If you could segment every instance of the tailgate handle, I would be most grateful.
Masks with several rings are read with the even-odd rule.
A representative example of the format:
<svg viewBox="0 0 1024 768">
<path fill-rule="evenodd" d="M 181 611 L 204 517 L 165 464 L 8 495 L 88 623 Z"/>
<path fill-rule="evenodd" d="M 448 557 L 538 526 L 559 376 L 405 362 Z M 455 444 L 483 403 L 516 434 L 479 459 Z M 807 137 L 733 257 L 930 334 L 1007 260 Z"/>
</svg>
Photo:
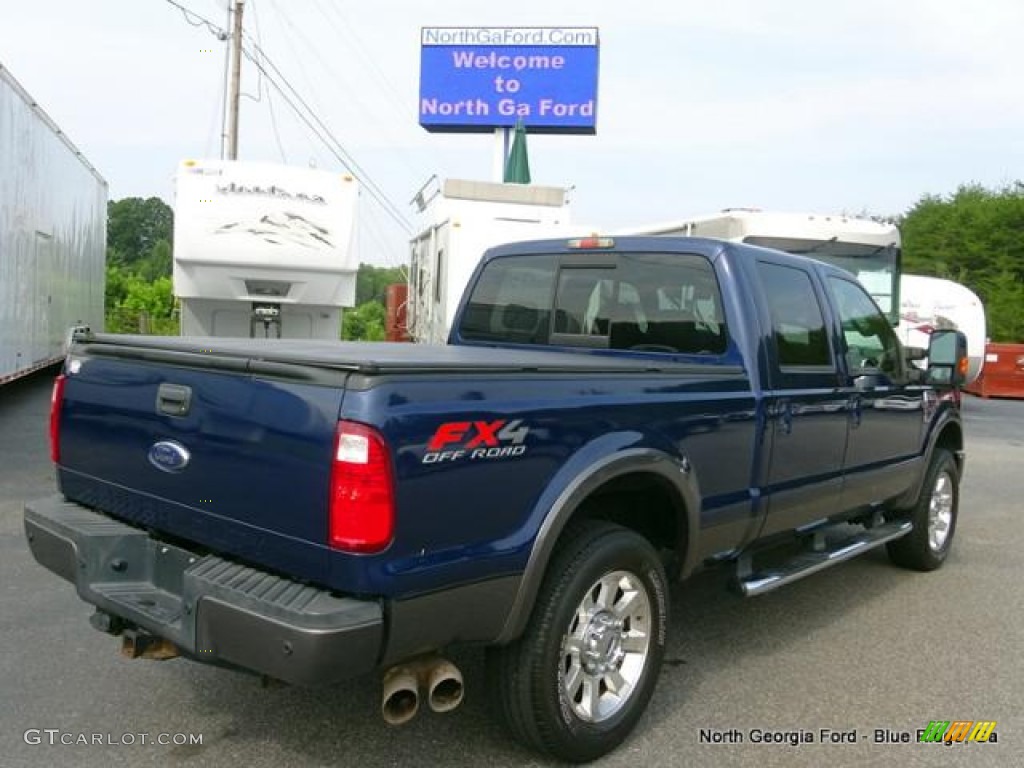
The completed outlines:
<svg viewBox="0 0 1024 768">
<path fill-rule="evenodd" d="M 176 417 L 182 417 L 188 414 L 190 408 L 192 393 L 191 388 L 187 386 L 168 383 L 163 383 L 159 385 L 156 402 L 157 412 Z"/>
</svg>

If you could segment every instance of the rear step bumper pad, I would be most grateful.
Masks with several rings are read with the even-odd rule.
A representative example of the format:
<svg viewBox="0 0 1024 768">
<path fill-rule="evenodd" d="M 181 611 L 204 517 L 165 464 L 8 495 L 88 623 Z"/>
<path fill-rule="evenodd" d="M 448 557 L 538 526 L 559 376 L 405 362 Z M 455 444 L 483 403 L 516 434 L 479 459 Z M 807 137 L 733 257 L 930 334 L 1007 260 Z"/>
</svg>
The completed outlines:
<svg viewBox="0 0 1024 768">
<path fill-rule="evenodd" d="M 185 654 L 199 661 L 236 666 L 298 685 L 326 684 L 371 671 L 378 665 L 383 637 L 383 612 L 380 602 L 344 597 L 211 555 L 203 556 L 152 538 L 144 531 L 55 496 L 26 503 L 24 517 L 26 534 L 33 556 L 42 565 L 74 584 L 83 600 L 175 644 Z"/>
</svg>

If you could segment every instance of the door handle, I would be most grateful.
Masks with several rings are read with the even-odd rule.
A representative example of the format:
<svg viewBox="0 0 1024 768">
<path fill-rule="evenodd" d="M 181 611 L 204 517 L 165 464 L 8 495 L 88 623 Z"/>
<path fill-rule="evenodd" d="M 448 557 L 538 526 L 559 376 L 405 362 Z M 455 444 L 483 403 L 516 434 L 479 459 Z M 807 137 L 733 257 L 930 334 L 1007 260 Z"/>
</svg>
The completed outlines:
<svg viewBox="0 0 1024 768">
<path fill-rule="evenodd" d="M 793 412 L 792 405 L 789 401 L 784 401 L 781 405 L 781 410 L 779 416 L 780 423 L 784 434 L 790 434 L 792 431 Z"/>
<path fill-rule="evenodd" d="M 863 411 L 863 402 L 862 398 L 858 396 L 853 396 L 850 401 L 850 417 L 853 427 L 859 427 L 862 421 Z"/>
<path fill-rule="evenodd" d="M 192 391 L 189 386 L 166 383 L 159 384 L 156 402 L 156 408 L 159 413 L 177 417 L 182 417 L 188 414 L 190 408 Z"/>
</svg>

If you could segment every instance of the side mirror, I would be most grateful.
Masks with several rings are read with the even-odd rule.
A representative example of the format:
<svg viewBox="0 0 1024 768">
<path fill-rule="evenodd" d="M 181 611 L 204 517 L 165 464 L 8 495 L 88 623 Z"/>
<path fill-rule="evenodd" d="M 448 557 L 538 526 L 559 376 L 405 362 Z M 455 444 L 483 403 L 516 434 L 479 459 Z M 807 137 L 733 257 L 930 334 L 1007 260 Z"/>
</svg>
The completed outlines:
<svg viewBox="0 0 1024 768">
<path fill-rule="evenodd" d="M 968 365 L 966 336 L 961 331 L 951 330 L 934 330 L 930 336 L 928 351 L 928 364 L 926 382 L 940 388 L 959 388 L 965 382 Z"/>
</svg>

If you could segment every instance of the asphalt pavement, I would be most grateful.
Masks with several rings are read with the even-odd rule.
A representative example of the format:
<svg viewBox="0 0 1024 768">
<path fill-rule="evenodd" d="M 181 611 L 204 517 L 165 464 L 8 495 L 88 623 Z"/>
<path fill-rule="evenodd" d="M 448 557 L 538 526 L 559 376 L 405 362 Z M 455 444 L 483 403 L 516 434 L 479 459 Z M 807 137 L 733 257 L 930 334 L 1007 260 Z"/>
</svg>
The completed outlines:
<svg viewBox="0 0 1024 768">
<path fill-rule="evenodd" d="M 743 599 L 725 590 L 726 572 L 706 571 L 675 590 L 671 605 L 672 625 L 664 669 L 649 710 L 628 742 L 596 765 L 607 766 L 991 766 L 1024 765 L 1024 401 L 964 399 L 968 457 L 956 539 L 945 567 L 928 575 L 891 567 L 883 553 L 872 553 L 759 598 Z M 464 705 L 451 714 L 422 713 L 407 726 L 389 727 L 380 718 L 380 677 L 369 676 L 324 690 L 264 687 L 254 678 L 185 661 L 130 661 L 118 655 L 119 642 L 89 627 L 91 608 L 80 601 L 71 586 L 33 562 L 22 531 L 22 503 L 56 491 L 46 441 L 50 372 L 0 387 L 0 730 L 0 765 L 5 766 L 279 766 L 525 766 L 549 764 L 513 742 L 489 715 L 480 650 L 464 649 L 451 657 L 463 668 L 467 691 Z M 996 720 L 994 744 L 918 744 L 917 732 L 933 720 Z"/>
</svg>

